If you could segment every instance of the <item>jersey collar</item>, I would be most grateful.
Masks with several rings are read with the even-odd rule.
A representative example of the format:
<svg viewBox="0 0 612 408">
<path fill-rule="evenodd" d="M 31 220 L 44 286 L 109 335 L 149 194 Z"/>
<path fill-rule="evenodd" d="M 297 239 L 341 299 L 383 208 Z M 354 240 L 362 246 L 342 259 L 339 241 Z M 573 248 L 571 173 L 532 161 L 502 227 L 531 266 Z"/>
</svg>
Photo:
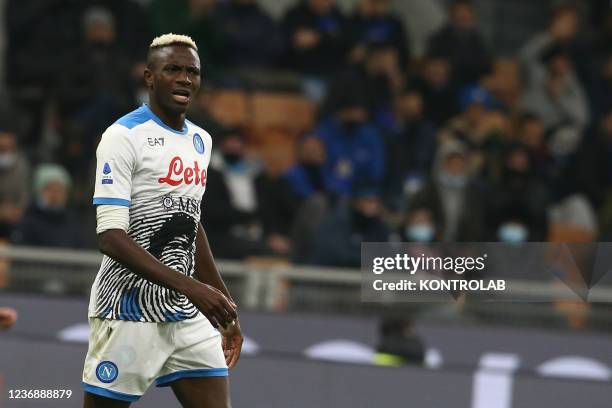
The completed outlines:
<svg viewBox="0 0 612 408">
<path fill-rule="evenodd" d="M 148 104 L 144 103 L 143 106 L 147 112 L 151 119 L 163 128 L 177 134 L 185 135 L 189 132 L 188 131 L 186 120 L 185 121 L 182 131 L 178 131 L 178 130 L 172 128 L 166 124 L 152 111 L 148 105 Z"/>
</svg>

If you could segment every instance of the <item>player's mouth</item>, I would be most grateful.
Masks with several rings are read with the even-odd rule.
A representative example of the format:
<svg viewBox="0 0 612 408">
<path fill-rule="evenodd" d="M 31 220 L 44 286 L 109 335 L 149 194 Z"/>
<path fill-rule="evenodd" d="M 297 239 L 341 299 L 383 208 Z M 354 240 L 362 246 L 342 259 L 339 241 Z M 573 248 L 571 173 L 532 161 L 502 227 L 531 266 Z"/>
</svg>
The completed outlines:
<svg viewBox="0 0 612 408">
<path fill-rule="evenodd" d="M 191 93 L 189 90 L 181 89 L 177 89 L 172 92 L 172 97 L 175 102 L 179 104 L 185 105 L 189 103 L 191 95 Z"/>
</svg>

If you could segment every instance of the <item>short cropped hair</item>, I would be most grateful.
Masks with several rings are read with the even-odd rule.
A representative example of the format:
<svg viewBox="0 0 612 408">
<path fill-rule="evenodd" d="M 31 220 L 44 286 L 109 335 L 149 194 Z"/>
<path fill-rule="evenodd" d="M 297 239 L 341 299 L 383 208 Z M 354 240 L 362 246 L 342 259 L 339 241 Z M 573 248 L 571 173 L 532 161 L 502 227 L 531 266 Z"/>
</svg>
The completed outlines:
<svg viewBox="0 0 612 408">
<path fill-rule="evenodd" d="M 149 47 L 150 50 L 167 46 L 176 45 L 181 45 L 189 47 L 197 51 L 198 49 L 196 44 L 191 37 L 185 35 L 181 35 L 172 33 L 167 33 L 154 38 Z"/>
</svg>

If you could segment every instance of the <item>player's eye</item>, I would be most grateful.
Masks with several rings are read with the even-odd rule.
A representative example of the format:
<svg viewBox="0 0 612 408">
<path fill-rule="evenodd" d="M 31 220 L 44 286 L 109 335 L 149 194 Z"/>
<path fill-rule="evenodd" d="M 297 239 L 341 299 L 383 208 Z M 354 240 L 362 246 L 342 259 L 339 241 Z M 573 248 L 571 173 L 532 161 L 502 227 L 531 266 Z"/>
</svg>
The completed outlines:
<svg viewBox="0 0 612 408">
<path fill-rule="evenodd" d="M 192 75 L 197 76 L 201 75 L 200 74 L 200 70 L 197 68 L 189 67 L 188 69 L 187 67 L 187 72 Z"/>
<path fill-rule="evenodd" d="M 180 71 L 181 68 L 179 66 L 175 65 L 169 65 L 165 67 L 165 70 L 171 72 L 176 72 Z"/>
</svg>

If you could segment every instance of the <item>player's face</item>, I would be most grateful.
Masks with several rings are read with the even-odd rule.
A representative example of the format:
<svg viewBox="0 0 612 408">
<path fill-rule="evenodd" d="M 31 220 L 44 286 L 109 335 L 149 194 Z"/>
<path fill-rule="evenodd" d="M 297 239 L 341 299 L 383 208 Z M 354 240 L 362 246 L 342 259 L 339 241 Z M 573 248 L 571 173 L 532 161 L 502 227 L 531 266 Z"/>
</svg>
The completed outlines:
<svg viewBox="0 0 612 408">
<path fill-rule="evenodd" d="M 155 99 L 160 108 L 169 113 L 177 114 L 185 112 L 196 95 L 201 83 L 200 72 L 200 62 L 196 51 L 188 47 L 180 46 L 172 46 L 160 49 L 157 53 L 155 61 L 145 72 L 145 78 L 151 92 L 151 97 Z"/>
</svg>

